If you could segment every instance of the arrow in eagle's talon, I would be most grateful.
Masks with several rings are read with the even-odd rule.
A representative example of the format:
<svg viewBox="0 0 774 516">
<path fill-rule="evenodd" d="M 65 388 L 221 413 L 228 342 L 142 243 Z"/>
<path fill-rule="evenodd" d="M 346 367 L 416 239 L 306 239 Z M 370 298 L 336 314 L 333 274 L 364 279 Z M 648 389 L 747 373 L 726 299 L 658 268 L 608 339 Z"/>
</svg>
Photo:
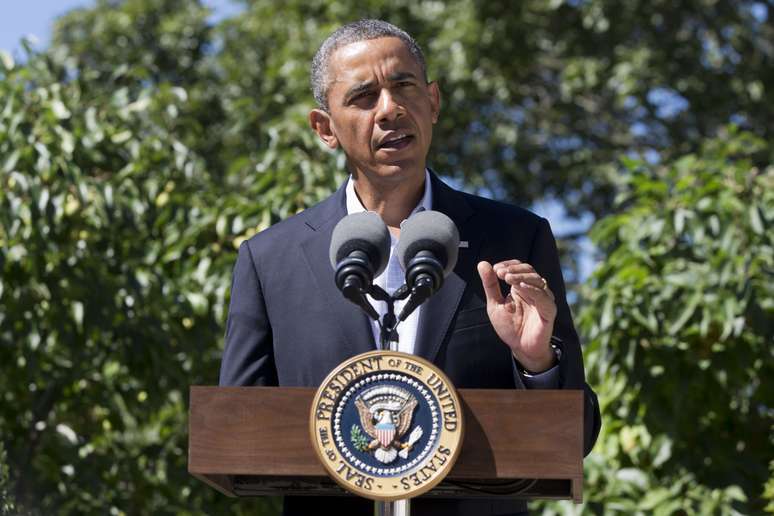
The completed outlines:
<svg viewBox="0 0 774 516">
<path fill-rule="evenodd" d="M 399 456 L 405 459 L 406 458 L 416 442 L 420 439 L 423 434 L 423 431 L 421 427 L 417 426 L 411 433 L 407 442 L 401 445 L 403 449 L 399 452 Z"/>
</svg>

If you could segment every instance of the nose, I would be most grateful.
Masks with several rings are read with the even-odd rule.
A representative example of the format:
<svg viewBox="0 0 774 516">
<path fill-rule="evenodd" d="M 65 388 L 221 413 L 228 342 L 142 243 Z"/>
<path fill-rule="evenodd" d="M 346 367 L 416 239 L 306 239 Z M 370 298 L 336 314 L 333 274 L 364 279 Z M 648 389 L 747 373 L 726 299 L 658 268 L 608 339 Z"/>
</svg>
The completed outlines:
<svg viewBox="0 0 774 516">
<path fill-rule="evenodd" d="M 381 123 L 386 122 L 393 121 L 403 116 L 405 113 L 404 107 L 397 101 L 389 89 L 383 88 L 380 93 L 377 107 L 376 120 Z"/>
</svg>

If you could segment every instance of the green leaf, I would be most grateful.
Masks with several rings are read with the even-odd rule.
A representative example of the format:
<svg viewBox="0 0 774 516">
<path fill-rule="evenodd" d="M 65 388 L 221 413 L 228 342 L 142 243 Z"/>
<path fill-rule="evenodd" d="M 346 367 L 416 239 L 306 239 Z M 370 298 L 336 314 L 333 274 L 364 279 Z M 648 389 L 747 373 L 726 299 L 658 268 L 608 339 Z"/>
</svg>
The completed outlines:
<svg viewBox="0 0 774 516">
<path fill-rule="evenodd" d="M 725 488 L 725 496 L 729 498 L 730 500 L 734 500 L 743 502 L 749 500 L 745 494 L 740 487 L 736 485 L 733 485 Z"/>
<path fill-rule="evenodd" d="M 669 334 L 676 335 L 684 326 L 693 315 L 695 312 L 702 298 L 701 293 L 695 293 L 689 300 L 678 317 L 667 330 Z"/>
<path fill-rule="evenodd" d="M 641 470 L 634 468 L 622 468 L 616 472 L 615 476 L 618 480 L 636 485 L 640 489 L 644 489 L 647 487 L 648 483 L 647 475 Z"/>
<path fill-rule="evenodd" d="M 757 206 L 753 204 L 749 208 L 749 213 L 751 226 L 753 230 L 756 234 L 763 235 L 764 233 L 764 226 L 760 214 L 760 212 Z"/>
<path fill-rule="evenodd" d="M 672 455 L 672 441 L 667 437 L 665 437 L 662 442 L 658 449 L 657 453 L 653 459 L 653 464 L 655 467 L 659 467 L 663 465 Z"/>
<path fill-rule="evenodd" d="M 83 323 L 84 307 L 82 302 L 78 301 L 72 301 L 72 315 L 73 319 L 78 327 L 82 329 Z"/>
<path fill-rule="evenodd" d="M 4 50 L 0 50 L 0 61 L 5 69 L 8 71 L 12 71 L 15 65 L 15 62 L 13 58 L 10 53 L 9 53 Z"/>
<path fill-rule="evenodd" d="M 58 99 L 54 99 L 51 103 L 50 106 L 53 113 L 58 119 L 65 119 L 70 118 L 71 114 L 62 101 Z"/>
<path fill-rule="evenodd" d="M 3 167 L 3 171 L 9 173 L 13 171 L 20 157 L 20 153 L 18 149 L 11 152 L 7 157 L 4 162 Z"/>
</svg>

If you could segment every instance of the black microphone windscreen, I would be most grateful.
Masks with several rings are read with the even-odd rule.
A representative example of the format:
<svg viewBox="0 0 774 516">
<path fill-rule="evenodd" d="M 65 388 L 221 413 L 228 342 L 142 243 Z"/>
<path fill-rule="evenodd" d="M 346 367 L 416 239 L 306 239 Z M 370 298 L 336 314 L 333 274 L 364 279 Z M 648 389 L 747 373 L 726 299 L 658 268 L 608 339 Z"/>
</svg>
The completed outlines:
<svg viewBox="0 0 774 516">
<path fill-rule="evenodd" d="M 348 215 L 339 221 L 332 233 L 329 255 L 332 267 L 336 269 L 338 263 L 353 251 L 358 250 L 366 253 L 374 269 L 374 276 L 381 274 L 386 267 L 389 259 L 391 241 L 389 231 L 379 215 L 373 212 L 361 212 Z"/>
<path fill-rule="evenodd" d="M 448 275 L 456 264 L 459 245 L 459 233 L 455 224 L 448 216 L 436 211 L 427 210 L 418 212 L 405 221 L 401 226 L 400 239 L 396 251 L 401 265 L 405 271 L 407 263 L 420 251 L 430 251 L 440 261 L 444 268 L 444 276 Z"/>
</svg>

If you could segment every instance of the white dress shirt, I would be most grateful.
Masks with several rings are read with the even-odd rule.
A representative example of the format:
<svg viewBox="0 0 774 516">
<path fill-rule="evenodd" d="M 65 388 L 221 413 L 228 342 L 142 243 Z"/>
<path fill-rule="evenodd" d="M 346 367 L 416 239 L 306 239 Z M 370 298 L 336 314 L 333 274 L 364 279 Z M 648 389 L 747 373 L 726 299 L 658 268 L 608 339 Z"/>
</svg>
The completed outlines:
<svg viewBox="0 0 774 516">
<path fill-rule="evenodd" d="M 374 279 L 374 283 L 391 294 L 405 283 L 405 272 L 401 266 L 395 251 L 398 241 L 391 233 L 390 255 L 387 267 L 381 274 Z M 417 327 L 422 306 L 415 309 L 405 320 L 400 322 L 397 327 L 398 339 L 397 349 L 392 342 L 392 347 L 398 351 L 414 354 Z M 366 211 L 354 189 L 354 184 L 350 175 L 345 191 L 346 197 L 347 214 L 351 214 Z M 409 216 L 419 211 L 432 209 L 432 199 L 431 182 L 428 171 L 426 169 L 424 194 L 418 205 L 414 208 Z M 381 317 L 387 312 L 387 303 L 383 301 L 377 301 L 369 295 L 368 299 Z M 377 349 L 379 346 L 380 329 L 377 321 L 371 320 L 371 325 Z M 395 315 L 399 314 L 408 299 L 395 301 Z"/>
</svg>

